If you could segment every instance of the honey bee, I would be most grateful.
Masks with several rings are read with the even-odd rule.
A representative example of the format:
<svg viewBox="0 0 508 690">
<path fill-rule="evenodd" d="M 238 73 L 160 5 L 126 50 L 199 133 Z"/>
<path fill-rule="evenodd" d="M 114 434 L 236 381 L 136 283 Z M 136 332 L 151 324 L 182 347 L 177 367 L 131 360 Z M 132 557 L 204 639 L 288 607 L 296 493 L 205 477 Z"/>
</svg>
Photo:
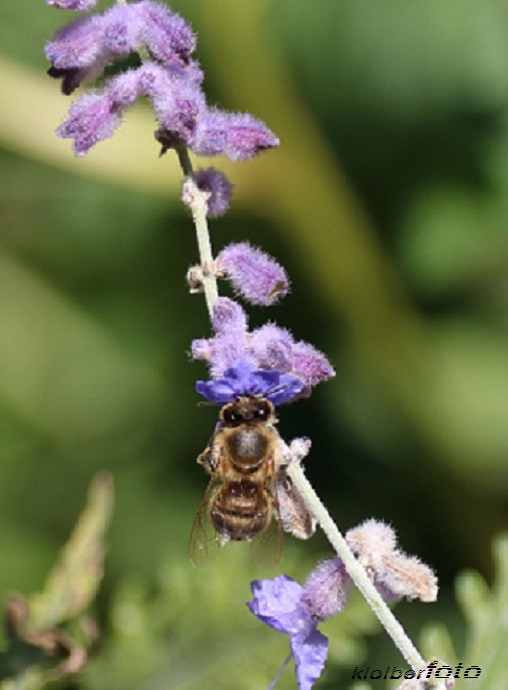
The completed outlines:
<svg viewBox="0 0 508 690">
<path fill-rule="evenodd" d="M 274 405 L 265 397 L 253 395 L 244 395 L 223 406 L 220 412 L 220 420 L 209 445 L 197 460 L 212 477 L 192 528 L 189 544 L 189 551 L 192 562 L 196 564 L 207 558 L 213 546 L 222 546 L 231 541 L 243 541 L 254 542 L 259 539 L 271 544 L 275 562 L 279 559 L 282 549 L 283 531 L 292 531 L 298 538 L 309 539 L 315 528 L 315 524 L 299 496 L 294 492 L 290 479 L 285 471 L 284 444 L 275 427 L 277 422 Z"/>
</svg>

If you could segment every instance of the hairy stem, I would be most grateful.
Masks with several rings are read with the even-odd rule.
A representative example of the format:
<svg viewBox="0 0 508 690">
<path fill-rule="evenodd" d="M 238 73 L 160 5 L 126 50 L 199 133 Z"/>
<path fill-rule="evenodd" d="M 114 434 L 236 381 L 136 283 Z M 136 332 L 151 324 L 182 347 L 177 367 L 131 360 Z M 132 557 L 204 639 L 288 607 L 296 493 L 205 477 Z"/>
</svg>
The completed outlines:
<svg viewBox="0 0 508 690">
<path fill-rule="evenodd" d="M 191 211 L 195 228 L 202 272 L 202 279 L 205 298 L 210 319 L 212 319 L 214 305 L 218 298 L 217 283 L 214 270 L 214 263 L 207 218 L 207 195 L 198 187 L 190 158 L 186 146 L 176 148 L 180 164 L 185 177 L 184 188 L 184 202 Z"/>
</svg>

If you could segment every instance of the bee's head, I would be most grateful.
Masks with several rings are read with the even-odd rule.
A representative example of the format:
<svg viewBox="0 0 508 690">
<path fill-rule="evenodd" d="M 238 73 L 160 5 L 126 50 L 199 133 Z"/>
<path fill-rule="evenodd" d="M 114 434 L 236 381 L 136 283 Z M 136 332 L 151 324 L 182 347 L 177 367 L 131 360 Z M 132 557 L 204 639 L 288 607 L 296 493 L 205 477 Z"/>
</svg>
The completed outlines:
<svg viewBox="0 0 508 690">
<path fill-rule="evenodd" d="M 267 398 L 260 396 L 250 395 L 248 396 L 241 396 L 232 402 L 223 407 L 220 414 L 221 421 L 227 426 L 232 427 L 238 426 L 242 424 L 257 423 L 266 423 L 274 420 L 275 407 Z"/>
</svg>

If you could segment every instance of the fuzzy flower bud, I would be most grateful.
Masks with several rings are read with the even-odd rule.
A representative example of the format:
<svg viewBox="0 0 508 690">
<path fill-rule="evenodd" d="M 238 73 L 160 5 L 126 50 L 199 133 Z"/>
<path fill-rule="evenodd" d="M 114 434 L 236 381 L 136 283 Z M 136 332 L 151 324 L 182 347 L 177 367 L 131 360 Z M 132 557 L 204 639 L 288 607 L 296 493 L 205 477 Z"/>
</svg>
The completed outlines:
<svg viewBox="0 0 508 690">
<path fill-rule="evenodd" d="M 320 620 L 336 615 L 343 610 L 347 602 L 352 583 L 340 558 L 322 561 L 309 575 L 303 587 L 301 600 L 313 618 Z"/>
<path fill-rule="evenodd" d="M 323 381 L 334 376 L 335 372 L 325 355 L 308 343 L 303 341 L 295 342 L 288 330 L 280 328 L 274 324 L 267 324 L 252 332 L 251 346 L 254 357 L 259 366 L 268 366 L 269 362 L 279 359 L 281 370 L 290 372 L 301 379 L 305 384 L 307 395 L 311 388 Z"/>
<path fill-rule="evenodd" d="M 125 5 L 115 5 L 102 15 L 79 18 L 56 32 L 52 40 L 46 44 L 45 52 L 52 65 L 48 73 L 55 78 L 63 77 L 63 92 L 69 94 L 84 81 L 93 80 L 100 75 L 108 63 L 116 59 L 126 57 L 136 50 L 140 43 L 140 36 L 143 24 L 137 3 Z"/>
<path fill-rule="evenodd" d="M 253 304 L 268 306 L 275 303 L 289 291 L 289 280 L 284 268 L 271 257 L 260 249 L 254 247 L 247 242 L 228 244 L 219 254 L 216 261 L 217 273 L 230 280 L 236 292 L 249 302 Z"/>
<path fill-rule="evenodd" d="M 184 65 L 188 64 L 190 56 L 196 48 L 196 37 L 187 21 L 164 5 L 150 0 L 142 0 L 138 5 L 143 21 L 142 37 L 146 46 L 152 55 L 166 65 L 172 65 L 179 64 Z"/>
<path fill-rule="evenodd" d="M 227 369 L 234 366 L 237 362 L 245 358 L 245 354 L 248 350 L 247 335 L 247 315 L 239 304 L 226 297 L 219 297 L 214 306 L 212 320 L 212 324 L 215 334 L 214 338 L 193 340 L 191 347 L 191 352 L 194 359 L 207 361 L 212 379 L 217 379 L 223 376 Z"/>
<path fill-rule="evenodd" d="M 211 167 L 206 169 L 201 169 L 196 172 L 196 181 L 199 189 L 207 194 L 207 203 L 208 209 L 207 216 L 210 218 L 215 218 L 224 214 L 229 208 L 232 190 L 232 186 L 225 174 Z"/>
<path fill-rule="evenodd" d="M 268 128 L 264 123 L 249 114 L 241 114 L 223 111 L 215 109 L 209 109 L 200 119 L 191 148 L 198 155 L 207 156 L 224 155 L 233 160 L 245 160 L 253 157 L 267 149 L 273 148 L 279 145 L 279 140 Z"/>
<path fill-rule="evenodd" d="M 289 331 L 270 322 L 251 332 L 250 345 L 260 367 L 269 369 L 276 368 L 282 371 L 290 371 L 292 366 L 292 353 L 294 345 L 294 339 Z"/>
<path fill-rule="evenodd" d="M 325 355 L 308 343 L 300 341 L 294 344 L 292 351 L 292 359 L 291 370 L 303 379 L 309 387 L 313 387 L 318 383 L 331 377 L 335 376 L 335 372 Z"/>
<path fill-rule="evenodd" d="M 212 325 L 215 333 L 219 336 L 226 335 L 232 332 L 237 338 L 246 333 L 247 329 L 247 315 L 239 304 L 228 298 L 220 297 L 217 301 L 214 307 L 212 319 Z"/>
<path fill-rule="evenodd" d="M 346 541 L 361 563 L 365 567 L 378 591 L 386 601 L 393 601 L 403 597 L 411 599 L 417 598 L 425 602 L 434 602 L 437 598 L 437 579 L 433 571 L 415 556 L 408 556 L 396 547 L 396 536 L 394 531 L 389 525 L 371 518 L 355 528 L 348 531 L 346 535 Z"/>
<path fill-rule="evenodd" d="M 107 91 L 82 95 L 71 107 L 67 119 L 57 130 L 57 134 L 63 138 L 69 138 L 74 140 L 74 151 L 77 156 L 84 156 L 91 147 L 99 141 L 111 137 L 121 121 L 120 111 L 116 111 Z"/>
<path fill-rule="evenodd" d="M 45 49 L 46 57 L 53 64 L 48 71 L 49 76 L 63 79 L 62 89 L 65 94 L 70 94 L 83 81 L 94 78 L 99 75 L 104 66 L 100 50 L 101 23 L 94 17 L 81 17 L 58 30 L 51 41 L 47 43 Z"/>
</svg>

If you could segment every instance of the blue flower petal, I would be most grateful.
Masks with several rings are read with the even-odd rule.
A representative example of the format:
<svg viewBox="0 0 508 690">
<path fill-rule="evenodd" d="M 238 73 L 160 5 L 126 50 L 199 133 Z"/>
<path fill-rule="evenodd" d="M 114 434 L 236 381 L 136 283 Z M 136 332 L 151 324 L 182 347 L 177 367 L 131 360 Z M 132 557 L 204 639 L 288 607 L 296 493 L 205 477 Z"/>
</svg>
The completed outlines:
<svg viewBox="0 0 508 690">
<path fill-rule="evenodd" d="M 251 588 L 254 596 L 253 601 L 247 604 L 252 613 L 264 622 L 279 631 L 285 633 L 301 633 L 307 630 L 310 619 L 309 615 L 300 603 L 301 594 L 303 589 L 301 585 L 286 575 L 281 575 L 271 580 L 252 581 Z"/>
<path fill-rule="evenodd" d="M 226 403 L 232 400 L 236 397 L 235 393 L 230 384 L 227 380 L 221 379 L 223 380 L 211 381 L 200 381 L 196 382 L 195 388 L 197 392 L 211 402 L 221 404 Z"/>
<path fill-rule="evenodd" d="M 297 397 L 303 393 L 304 389 L 304 383 L 298 378 L 289 374 L 281 374 L 280 379 L 279 386 L 271 393 L 266 396 L 274 405 L 278 405 L 282 403 L 287 402 Z"/>
<path fill-rule="evenodd" d="M 316 680 L 320 677 L 326 662 L 328 651 L 328 639 L 323 635 L 314 627 L 307 635 L 297 634 L 291 636 L 291 644 L 293 655 L 295 660 L 296 674 L 299 690 L 311 690 Z"/>
<path fill-rule="evenodd" d="M 207 382 L 201 381 L 196 382 L 196 391 L 212 402 L 225 404 L 241 396 L 248 395 L 264 396 L 276 405 L 289 401 L 302 393 L 304 388 L 304 383 L 298 378 L 289 374 L 284 374 L 275 369 L 271 370 L 256 369 L 253 364 L 245 360 L 240 360 L 236 365 L 226 370 L 223 378 L 212 380 Z"/>
</svg>

